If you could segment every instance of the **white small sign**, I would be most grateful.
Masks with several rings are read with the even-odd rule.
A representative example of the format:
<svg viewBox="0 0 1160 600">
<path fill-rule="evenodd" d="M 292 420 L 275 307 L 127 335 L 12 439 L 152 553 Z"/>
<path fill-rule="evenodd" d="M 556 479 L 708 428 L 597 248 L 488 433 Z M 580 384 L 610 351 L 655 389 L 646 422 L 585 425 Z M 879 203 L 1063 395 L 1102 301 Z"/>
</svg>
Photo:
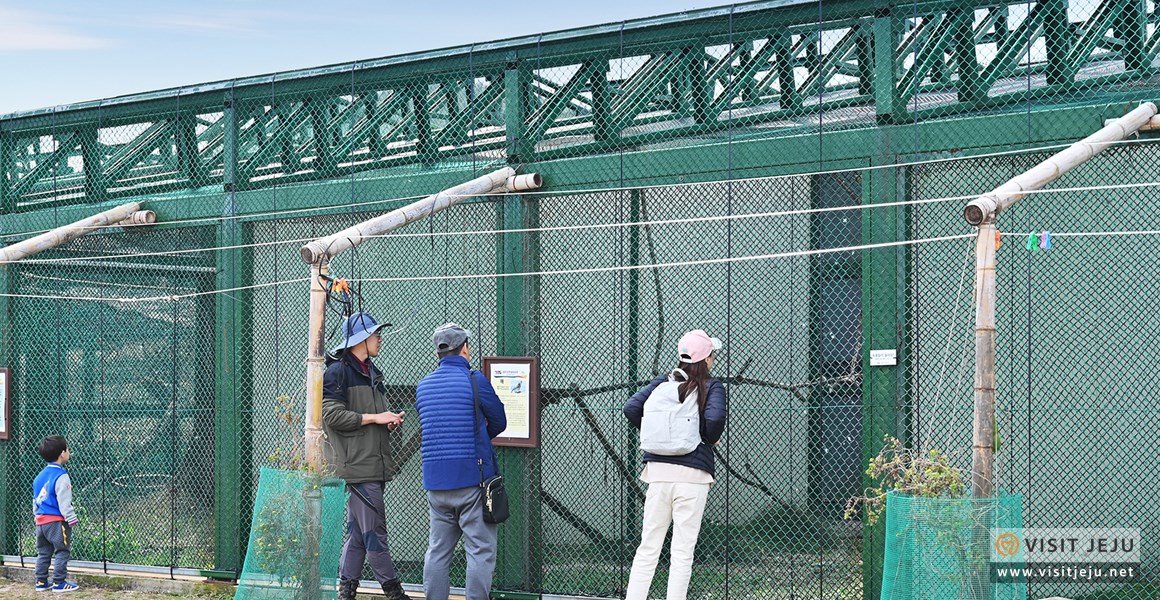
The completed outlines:
<svg viewBox="0 0 1160 600">
<path fill-rule="evenodd" d="M 896 349 L 885 349 L 881 350 L 870 350 L 870 366 L 893 366 L 897 365 L 897 353 Z"/>
</svg>

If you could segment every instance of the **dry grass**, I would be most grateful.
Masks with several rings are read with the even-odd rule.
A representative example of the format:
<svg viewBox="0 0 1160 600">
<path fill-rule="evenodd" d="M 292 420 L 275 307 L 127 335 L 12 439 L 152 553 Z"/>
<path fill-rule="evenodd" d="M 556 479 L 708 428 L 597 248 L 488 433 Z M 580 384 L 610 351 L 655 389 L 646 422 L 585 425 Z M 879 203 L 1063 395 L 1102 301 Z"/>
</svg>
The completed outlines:
<svg viewBox="0 0 1160 600">
<path fill-rule="evenodd" d="M 173 600 L 174 596 L 166 594 L 149 593 L 130 591 L 117 591 L 98 588 L 86 587 L 63 596 L 75 600 Z M 62 596 L 56 594 L 34 591 L 32 584 L 12 581 L 8 579 L 0 579 L 0 597 L 9 600 L 45 600 L 49 598 Z"/>
</svg>

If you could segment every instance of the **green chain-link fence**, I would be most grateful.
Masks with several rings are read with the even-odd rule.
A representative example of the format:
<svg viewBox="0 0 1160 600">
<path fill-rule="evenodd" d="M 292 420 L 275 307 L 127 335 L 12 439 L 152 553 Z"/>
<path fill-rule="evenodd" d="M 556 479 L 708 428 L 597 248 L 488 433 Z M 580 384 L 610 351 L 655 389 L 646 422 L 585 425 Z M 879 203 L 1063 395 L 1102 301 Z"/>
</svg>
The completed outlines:
<svg viewBox="0 0 1160 600">
<path fill-rule="evenodd" d="M 1061 179 L 1055 188 L 1125 187 L 1032 195 L 999 219 L 1003 242 L 998 254 L 998 377 L 997 422 L 1002 441 L 995 477 L 1006 491 L 1023 494 L 1025 527 L 1125 527 L 1142 529 L 1145 584 L 1121 592 L 1123 598 L 1154 597 L 1157 548 L 1147 541 L 1156 537 L 1155 498 L 1145 491 L 1152 484 L 1147 446 L 1155 413 L 1155 368 L 1147 358 L 1155 352 L 1157 324 L 1155 296 L 1160 283 L 1148 257 L 1157 251 L 1157 212 L 1153 178 L 1136 168 L 1155 159 L 1157 148 L 1150 144 L 1111 149 Z M 908 301 L 913 323 L 927 324 L 913 335 L 909 432 L 915 442 L 943 448 L 968 449 L 970 440 L 973 346 L 971 300 L 973 249 L 963 246 L 926 247 L 914 251 L 914 292 Z M 956 195 L 990 178 L 997 169 L 1019 173 L 1047 155 L 1029 155 L 1013 159 L 990 159 L 914 169 L 919 195 Z M 1031 596 L 1100 597 L 1117 586 L 1073 583 L 1064 585 L 1031 584 Z M 947 230 L 956 219 L 926 206 L 913 221 L 916 238 Z M 1051 249 L 1041 249 L 1044 231 L 1051 231 Z M 1141 232 L 1133 235 L 1100 235 L 1096 232 Z M 960 466 L 969 466 L 968 452 L 959 455 Z M 967 269 L 965 286 L 958 281 Z"/>
<path fill-rule="evenodd" d="M 303 242 L 508 164 L 546 176 L 544 193 L 476 199 L 339 256 L 330 271 L 355 281 L 368 309 L 394 324 L 381 360 L 395 406 L 412 414 L 398 436 L 400 473 L 387 489 L 392 548 L 406 583 L 419 583 L 427 530 L 412 387 L 435 364 L 426 340 L 435 324 L 456 319 L 477 333 L 474 355 L 536 355 L 542 367 L 541 448 L 501 451 L 517 516 L 503 527 L 497 588 L 555 595 L 620 596 L 639 534 L 642 495 L 636 442 L 619 411 L 626 397 L 653 374 L 673 367 L 671 348 L 682 331 L 702 326 L 727 343 L 716 373 L 730 388 L 730 417 L 694 569 L 691 596 L 876 598 L 881 570 L 881 531 L 840 519 L 844 502 L 864 486 L 862 471 L 886 433 L 949 452 L 969 467 L 973 354 L 973 245 L 960 206 L 1157 93 L 1155 7 L 1150 3 L 1046 0 L 1026 3 L 755 3 L 271 77 L 255 78 L 0 118 L 0 232 L 10 241 L 93 214 L 99 205 L 141 200 L 163 223 L 148 231 L 109 228 L 4 269 L 2 366 L 12 369 L 12 438 L 0 443 L 4 555 L 33 554 L 27 487 L 40 466 L 32 445 L 49 432 L 67 435 L 76 452 L 72 469 L 83 514 L 76 559 L 236 574 L 250 533 L 250 514 L 261 467 L 292 465 L 301 449 L 308 272 L 296 251 Z M 1023 495 L 1026 525 L 1143 527 L 1147 582 L 1156 579 L 1150 441 L 1155 391 L 1157 234 L 1096 236 L 1091 233 L 1159 230 L 1147 135 L 1111 150 L 1054 184 L 1054 188 L 1120 187 L 1033 195 L 999 218 L 999 451 L 996 487 Z M 1144 585 L 1032 584 L 1029 595 L 1149 598 L 1157 591 Z M 870 349 L 898 349 L 898 367 L 869 367 Z M 1026 239 L 1047 229 L 1057 234 L 1052 250 L 1028 250 Z M 832 248 L 916 242 L 830 252 Z"/>
</svg>

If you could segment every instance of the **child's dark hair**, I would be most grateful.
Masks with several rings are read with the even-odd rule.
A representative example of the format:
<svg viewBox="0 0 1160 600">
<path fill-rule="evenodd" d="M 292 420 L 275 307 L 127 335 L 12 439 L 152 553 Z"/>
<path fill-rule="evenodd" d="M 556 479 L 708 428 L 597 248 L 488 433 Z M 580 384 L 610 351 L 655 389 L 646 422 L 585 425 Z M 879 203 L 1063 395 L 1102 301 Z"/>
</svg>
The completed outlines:
<svg viewBox="0 0 1160 600">
<path fill-rule="evenodd" d="M 45 437 L 39 444 L 38 451 L 44 460 L 48 462 L 54 462 L 58 460 L 63 452 L 67 450 L 68 446 L 66 441 L 62 436 L 56 435 Z"/>
</svg>

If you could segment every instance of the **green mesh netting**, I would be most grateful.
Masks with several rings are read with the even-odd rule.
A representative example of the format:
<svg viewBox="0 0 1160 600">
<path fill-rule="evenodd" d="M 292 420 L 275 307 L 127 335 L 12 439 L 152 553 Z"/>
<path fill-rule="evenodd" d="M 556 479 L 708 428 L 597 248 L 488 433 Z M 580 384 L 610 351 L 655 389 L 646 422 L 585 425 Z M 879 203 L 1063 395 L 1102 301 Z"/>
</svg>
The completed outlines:
<svg viewBox="0 0 1160 600">
<path fill-rule="evenodd" d="M 1018 495 L 1000 495 L 989 499 L 915 497 L 890 493 L 887 500 L 886 521 L 886 538 L 881 599 L 889 600 L 1027 600 L 1027 587 L 1025 583 L 990 583 L 988 543 L 991 528 L 1022 528 L 1022 497 Z"/>
<path fill-rule="evenodd" d="M 302 472 L 261 468 L 247 553 L 234 600 L 268 599 L 316 600 L 336 598 L 336 576 L 342 540 L 346 495 L 341 480 L 319 478 Z M 315 514 L 321 526 L 317 553 L 311 550 L 308 523 Z M 317 586 L 310 584 L 313 579 Z"/>
</svg>

